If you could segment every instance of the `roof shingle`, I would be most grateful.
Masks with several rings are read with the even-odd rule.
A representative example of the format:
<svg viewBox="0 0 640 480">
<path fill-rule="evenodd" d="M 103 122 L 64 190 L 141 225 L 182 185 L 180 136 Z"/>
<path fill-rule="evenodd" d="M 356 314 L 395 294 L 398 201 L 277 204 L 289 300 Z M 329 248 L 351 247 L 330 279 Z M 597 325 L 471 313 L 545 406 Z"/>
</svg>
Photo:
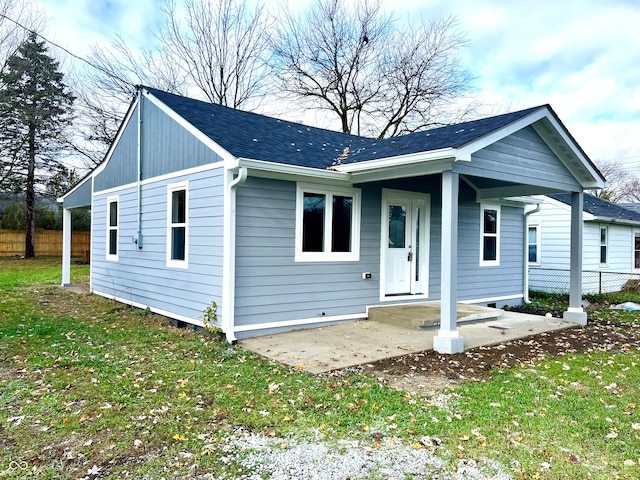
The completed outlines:
<svg viewBox="0 0 640 480">
<path fill-rule="evenodd" d="M 458 148 L 485 136 L 522 118 L 546 106 L 535 107 L 520 111 L 428 130 L 402 136 L 379 140 L 308 126 L 184 97 L 151 88 L 145 86 L 146 90 L 177 113 L 212 140 L 236 157 L 322 169 L 330 168 L 341 154 L 348 153 L 340 162 L 345 164 L 398 156 L 447 148 Z"/>
</svg>

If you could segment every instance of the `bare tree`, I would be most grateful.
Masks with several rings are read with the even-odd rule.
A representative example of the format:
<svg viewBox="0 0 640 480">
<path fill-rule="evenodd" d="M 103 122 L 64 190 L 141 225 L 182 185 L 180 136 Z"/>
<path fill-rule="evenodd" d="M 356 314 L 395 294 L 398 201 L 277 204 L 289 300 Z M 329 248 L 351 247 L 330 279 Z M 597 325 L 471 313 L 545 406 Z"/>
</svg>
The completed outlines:
<svg viewBox="0 0 640 480">
<path fill-rule="evenodd" d="M 599 197 L 613 202 L 632 201 L 640 201 L 640 179 L 637 174 L 630 171 L 617 162 L 613 161 L 605 161 L 599 160 L 594 163 L 606 179 L 607 185 L 604 189 L 590 192 Z"/>
<path fill-rule="evenodd" d="M 164 9 L 167 15 L 167 21 L 160 35 L 160 39 L 171 57 L 183 68 L 185 76 L 199 88 L 210 102 L 236 108 L 244 106 L 261 95 L 267 73 L 267 65 L 265 61 L 271 26 L 263 6 L 258 5 L 251 12 L 246 0 L 186 0 L 184 5 L 186 12 L 184 22 L 180 21 L 174 0 L 167 0 Z"/>
<path fill-rule="evenodd" d="M 294 100 L 302 101 L 307 107 L 325 110 L 338 117 L 343 132 L 370 135 L 380 138 L 393 136 L 459 120 L 469 113 L 466 108 L 457 108 L 457 101 L 469 88 L 469 78 L 463 70 L 458 51 L 468 43 L 453 17 L 411 25 L 400 29 L 396 17 L 383 11 L 380 0 L 362 0 L 353 7 L 345 0 L 317 0 L 302 18 L 298 18 L 285 6 L 279 21 L 278 33 L 272 43 L 274 68 L 282 91 Z"/>
</svg>

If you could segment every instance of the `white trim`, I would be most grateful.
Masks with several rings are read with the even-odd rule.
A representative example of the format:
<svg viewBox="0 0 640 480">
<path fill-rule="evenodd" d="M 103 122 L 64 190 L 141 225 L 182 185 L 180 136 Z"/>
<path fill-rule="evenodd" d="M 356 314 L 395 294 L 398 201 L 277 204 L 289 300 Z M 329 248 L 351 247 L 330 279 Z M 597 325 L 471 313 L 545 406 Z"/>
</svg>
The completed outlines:
<svg viewBox="0 0 640 480">
<path fill-rule="evenodd" d="M 367 313 L 355 314 L 341 315 L 326 317 L 319 317 L 293 320 L 276 322 L 260 323 L 262 324 L 237 326 L 235 328 L 235 332 L 242 332 L 275 328 L 283 328 L 287 327 L 309 325 L 321 323 L 327 323 L 352 320 L 363 320 L 368 318 Z"/>
<path fill-rule="evenodd" d="M 63 243 L 62 248 L 62 273 L 61 286 L 68 286 L 70 283 L 70 265 L 72 241 L 72 222 L 71 209 L 65 208 L 62 213 L 63 219 L 63 232 L 62 239 Z"/>
<path fill-rule="evenodd" d="M 296 187 L 296 218 L 295 241 L 295 262 L 318 262 L 341 261 L 359 261 L 360 255 L 361 190 L 354 188 L 329 185 L 325 185 L 297 182 Z M 304 193 L 314 193 L 326 196 L 324 219 L 324 252 L 306 252 L 302 251 L 303 233 Z M 332 197 L 337 196 L 347 196 L 353 198 L 351 224 L 351 252 L 331 252 L 332 234 Z"/>
<path fill-rule="evenodd" d="M 486 266 L 500 266 L 501 226 L 501 205 L 498 204 L 482 203 L 480 205 L 480 260 L 479 265 L 483 267 Z M 497 212 L 496 225 L 496 234 L 484 232 L 484 212 L 487 210 L 494 210 Z M 494 237 L 496 238 L 496 260 L 484 260 L 484 240 L 485 236 Z"/>
<path fill-rule="evenodd" d="M 187 269 L 189 264 L 189 181 L 167 184 L 167 201 L 166 238 L 166 266 L 170 268 L 176 268 Z M 172 229 L 175 224 L 179 227 L 184 227 L 185 231 L 184 260 L 172 259 Z M 174 224 L 172 221 L 172 206 L 173 208 L 172 196 L 173 192 L 182 191 L 183 189 L 185 193 L 185 219 L 184 223 L 178 223 Z"/>
<path fill-rule="evenodd" d="M 527 264 L 531 266 L 541 266 L 541 222 L 539 221 L 527 224 L 527 239 L 526 243 L 527 247 L 526 252 Z M 529 228 L 536 228 L 536 261 L 532 263 L 529 259 L 529 248 L 530 244 L 529 239 Z"/>
<path fill-rule="evenodd" d="M 91 293 L 134 307 L 145 310 L 147 308 L 154 313 L 176 320 L 182 321 L 197 326 L 204 327 L 204 323 L 202 321 L 161 309 L 157 308 L 114 295 L 94 290 L 91 290 Z"/>
<path fill-rule="evenodd" d="M 113 261 L 117 262 L 119 259 L 120 247 L 119 243 L 120 235 L 120 208 L 119 195 L 107 197 L 106 206 L 106 240 L 105 257 L 107 261 Z M 110 249 L 110 239 L 111 231 L 115 230 L 116 234 L 116 254 L 114 255 L 109 253 Z M 110 225 L 111 204 L 116 203 L 116 223 L 115 228 Z"/>
<path fill-rule="evenodd" d="M 599 224 L 598 233 L 598 251 L 597 249 L 599 267 L 608 267 L 609 253 L 609 226 L 607 225 Z M 601 250 L 604 245 L 605 249 L 605 262 L 602 262 L 602 255 Z M 604 228 L 606 233 L 605 236 L 605 243 L 602 242 L 602 231 Z"/>
<path fill-rule="evenodd" d="M 429 300 L 428 294 L 424 294 L 402 295 L 392 295 L 386 296 L 382 293 L 380 296 L 380 302 L 386 302 L 402 300 Z M 383 291 L 383 287 L 381 287 L 381 293 Z"/>
<path fill-rule="evenodd" d="M 636 272 L 640 271 L 640 267 L 636 267 L 635 264 L 635 259 L 636 251 L 640 251 L 640 250 L 636 250 L 636 236 L 640 237 L 640 230 L 635 228 L 633 229 L 632 230 L 632 243 L 631 247 L 632 253 L 631 265 L 633 273 L 634 272 Z"/>
<path fill-rule="evenodd" d="M 192 135 L 224 160 L 227 161 L 235 158 L 232 154 L 218 144 L 190 123 L 183 117 L 173 110 L 147 90 L 143 90 L 144 97 L 157 107 Z"/>
<path fill-rule="evenodd" d="M 525 296 L 521 293 L 519 294 L 510 295 L 495 297 L 489 297 L 477 299 L 460 300 L 459 303 L 466 304 L 487 303 L 508 300 L 523 298 Z"/>
<path fill-rule="evenodd" d="M 351 186 L 352 182 L 350 174 L 333 170 L 322 170 L 322 169 L 285 164 L 245 158 L 239 158 L 235 163 L 234 167 L 245 167 L 250 170 L 250 174 L 257 177 L 289 180 L 296 179 L 300 179 L 307 181 L 329 180 L 329 181 Z"/>
<path fill-rule="evenodd" d="M 177 179 L 181 177 L 218 169 L 224 168 L 225 166 L 224 162 L 215 162 L 217 163 L 204 165 L 157 176 L 142 181 L 141 185 L 145 186 L 151 184 L 168 180 Z M 138 182 L 133 182 L 99 191 L 93 193 L 93 195 L 103 195 L 121 191 L 125 189 L 137 187 Z"/>
<path fill-rule="evenodd" d="M 384 188 L 382 190 L 381 215 L 380 250 L 380 286 L 379 299 L 384 302 L 392 300 L 413 299 L 429 299 L 429 271 L 431 219 L 431 195 L 426 193 Z M 416 264 L 411 268 L 410 295 L 386 295 L 386 262 L 389 226 L 388 219 L 389 197 L 399 197 L 410 202 L 413 209 L 413 200 L 421 200 L 425 207 L 422 213 L 419 243 L 421 249 L 420 256 L 422 260 L 421 266 Z M 415 283 L 415 268 L 424 267 L 421 271 L 419 288 Z M 412 219 L 412 234 L 416 219 Z M 419 289 L 420 293 L 415 293 Z"/>
<path fill-rule="evenodd" d="M 431 161 L 449 159 L 459 161 L 471 161 L 470 155 L 461 155 L 457 149 L 449 147 L 441 149 L 425 151 L 415 153 L 391 157 L 386 157 L 379 159 L 347 164 L 333 167 L 336 171 L 353 173 L 362 172 L 368 172 L 372 169 L 384 169 Z"/>
</svg>

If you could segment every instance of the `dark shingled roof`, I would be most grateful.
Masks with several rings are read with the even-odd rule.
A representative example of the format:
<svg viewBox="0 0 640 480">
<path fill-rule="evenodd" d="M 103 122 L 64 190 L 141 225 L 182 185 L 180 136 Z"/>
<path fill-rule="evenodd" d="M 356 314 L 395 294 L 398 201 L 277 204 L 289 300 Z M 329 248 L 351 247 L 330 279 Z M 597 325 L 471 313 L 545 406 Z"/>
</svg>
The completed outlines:
<svg viewBox="0 0 640 480">
<path fill-rule="evenodd" d="M 216 143 L 236 157 L 322 169 L 327 169 L 348 149 L 348 154 L 340 163 L 347 164 L 447 148 L 459 148 L 523 118 L 545 106 L 536 107 L 520 111 L 382 140 L 377 140 L 299 124 L 192 99 L 146 87 L 144 88 Z"/>
<path fill-rule="evenodd" d="M 636 221 L 640 222 L 640 214 L 622 206 L 585 193 L 584 198 L 583 211 L 593 215 L 597 217 L 621 220 Z M 547 196 L 571 206 L 571 194 L 552 194 Z"/>
</svg>

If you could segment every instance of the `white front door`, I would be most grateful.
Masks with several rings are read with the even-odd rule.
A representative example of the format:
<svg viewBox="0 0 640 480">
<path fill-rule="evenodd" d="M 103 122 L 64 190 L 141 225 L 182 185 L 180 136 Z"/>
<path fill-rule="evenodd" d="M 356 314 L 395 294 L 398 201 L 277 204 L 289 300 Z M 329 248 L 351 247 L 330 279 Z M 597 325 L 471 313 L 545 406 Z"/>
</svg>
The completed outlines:
<svg viewBox="0 0 640 480">
<path fill-rule="evenodd" d="M 383 260 L 384 296 L 426 294 L 428 263 L 428 240 L 429 199 L 428 195 L 404 192 L 385 190 L 383 200 L 383 228 L 382 236 L 383 240 L 382 253 Z"/>
</svg>

